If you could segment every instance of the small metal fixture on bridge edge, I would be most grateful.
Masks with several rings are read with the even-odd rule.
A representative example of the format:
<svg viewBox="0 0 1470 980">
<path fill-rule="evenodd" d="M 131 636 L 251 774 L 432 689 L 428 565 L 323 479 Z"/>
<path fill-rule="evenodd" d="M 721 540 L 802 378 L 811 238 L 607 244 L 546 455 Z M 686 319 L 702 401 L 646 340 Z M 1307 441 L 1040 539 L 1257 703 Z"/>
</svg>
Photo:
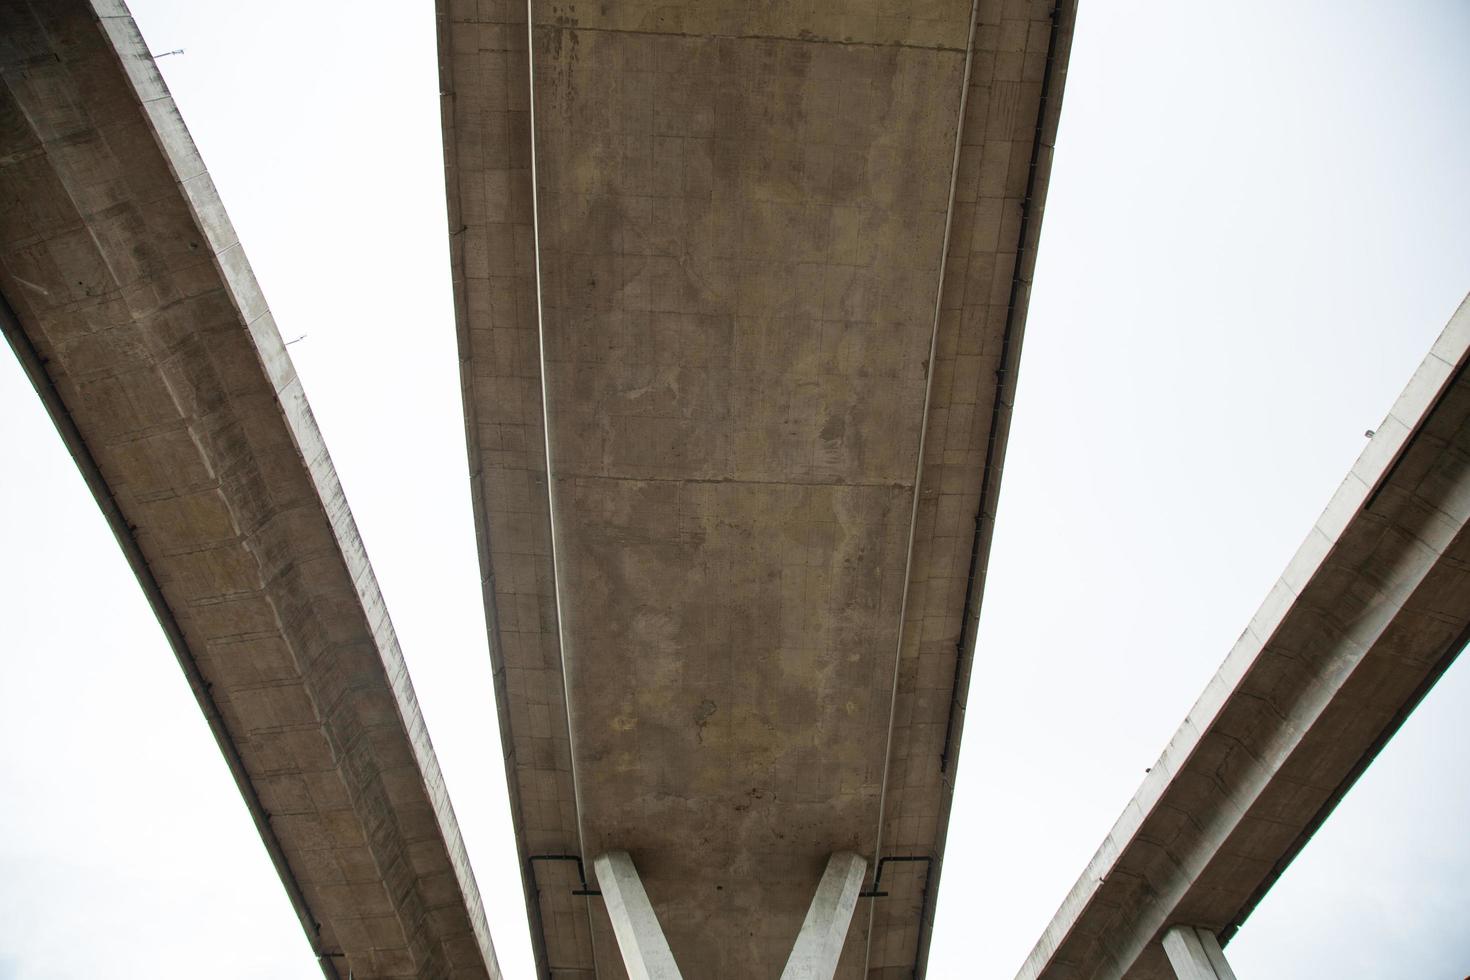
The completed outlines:
<svg viewBox="0 0 1470 980">
<path fill-rule="evenodd" d="M 534 863 L 538 861 L 571 861 L 576 863 L 581 888 L 572 890 L 571 894 L 575 896 L 601 896 L 601 890 L 590 888 L 587 882 L 583 861 L 579 855 L 571 854 L 541 854 L 528 857 L 527 863 L 535 889 L 539 892 L 539 885 L 536 881 Z"/>
<path fill-rule="evenodd" d="M 889 893 L 878 889 L 885 865 L 890 862 L 923 862 L 927 868 L 932 867 L 933 856 L 888 856 L 880 858 L 874 878 L 872 890 L 859 892 L 859 897 L 873 898 L 878 897 L 887 897 Z"/>
</svg>

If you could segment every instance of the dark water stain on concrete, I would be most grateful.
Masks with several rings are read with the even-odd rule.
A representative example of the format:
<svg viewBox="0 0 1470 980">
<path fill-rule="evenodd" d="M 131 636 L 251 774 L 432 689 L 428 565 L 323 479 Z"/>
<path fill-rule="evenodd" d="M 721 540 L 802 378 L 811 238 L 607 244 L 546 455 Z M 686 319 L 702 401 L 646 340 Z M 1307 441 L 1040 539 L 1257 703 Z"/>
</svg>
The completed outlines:
<svg viewBox="0 0 1470 980">
<path fill-rule="evenodd" d="M 694 712 L 694 718 L 697 729 L 697 739 L 702 745 L 703 739 L 703 731 L 709 720 L 718 710 L 716 703 L 708 699 L 704 699 Z"/>
</svg>

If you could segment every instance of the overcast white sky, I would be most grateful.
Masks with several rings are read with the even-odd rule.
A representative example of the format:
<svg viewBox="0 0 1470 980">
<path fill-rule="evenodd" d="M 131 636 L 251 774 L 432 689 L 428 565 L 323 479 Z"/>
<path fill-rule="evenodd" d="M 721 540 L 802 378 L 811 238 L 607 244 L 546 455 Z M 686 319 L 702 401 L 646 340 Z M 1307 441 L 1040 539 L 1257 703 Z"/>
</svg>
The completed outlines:
<svg viewBox="0 0 1470 980">
<path fill-rule="evenodd" d="M 985 604 L 930 976 L 1010 978 L 1094 850 L 1470 284 L 1470 5 L 1450 1 L 1157 4 L 1084 0 L 1072 56 Z M 382 584 L 456 805 L 507 975 L 533 977 L 498 744 L 467 485 L 448 271 L 432 4 L 134 0 L 132 7 L 154 51 L 187 50 L 160 63 L 253 261 L 296 360 Z M 0 356 L 0 614 L 5 622 L 0 700 L 0 980 L 85 977 L 319 978 L 320 974 L 185 682 L 90 497 L 13 359 Z M 1465 977 L 1470 961 L 1470 665 L 1454 667 L 1228 948 L 1241 978 L 1336 978 Z"/>
</svg>

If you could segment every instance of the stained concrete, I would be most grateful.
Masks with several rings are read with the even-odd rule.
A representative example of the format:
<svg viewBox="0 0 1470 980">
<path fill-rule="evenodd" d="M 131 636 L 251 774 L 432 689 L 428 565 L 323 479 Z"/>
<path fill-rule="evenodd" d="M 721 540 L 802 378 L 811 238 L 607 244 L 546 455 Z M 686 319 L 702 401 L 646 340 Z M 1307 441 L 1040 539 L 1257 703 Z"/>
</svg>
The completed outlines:
<svg viewBox="0 0 1470 980">
<path fill-rule="evenodd" d="M 1023 2 L 559 4 L 523 3 L 441 2 L 440 42 L 451 237 L 472 477 L 508 772 L 521 855 L 630 850 L 678 962 L 691 977 L 778 976 L 829 853 L 930 855 L 933 865 L 895 865 L 889 896 L 858 910 L 838 975 L 908 976 L 922 969 L 949 807 L 944 748 L 952 779 L 969 662 L 956 660 L 966 600 L 978 604 L 1071 27 L 1071 6 Z M 602 904 L 571 896 L 570 868 L 539 864 L 526 893 L 543 975 L 622 975 Z"/>
<path fill-rule="evenodd" d="M 359 978 L 480 978 L 500 976 L 473 875 L 391 624 L 329 457 L 268 309 L 206 170 L 130 16 L 119 2 L 71 0 L 0 0 L 0 291 L 19 319 L 6 330 L 93 487 L 181 659 L 283 878 L 326 975 Z"/>
<path fill-rule="evenodd" d="M 1467 298 L 1430 351 L 1291 562 L 1058 911 L 1018 976 L 1051 980 L 1172 977 L 1160 940 L 1167 927 L 1181 922 L 1229 939 L 1313 832 L 1470 638 L 1470 306 Z"/>
</svg>

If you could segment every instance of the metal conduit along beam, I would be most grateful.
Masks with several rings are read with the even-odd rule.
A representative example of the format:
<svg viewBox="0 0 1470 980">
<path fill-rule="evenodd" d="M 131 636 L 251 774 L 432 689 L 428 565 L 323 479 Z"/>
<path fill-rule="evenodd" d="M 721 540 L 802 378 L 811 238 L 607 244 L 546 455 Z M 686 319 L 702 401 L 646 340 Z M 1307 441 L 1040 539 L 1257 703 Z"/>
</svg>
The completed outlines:
<svg viewBox="0 0 1470 980">
<path fill-rule="evenodd" d="M 980 585 L 988 544 L 986 512 L 993 514 L 1014 386 L 1014 361 L 1018 357 L 1029 281 L 1028 262 L 1033 263 L 1046 187 L 1048 136 L 1056 127 L 1075 2 L 1057 0 L 1046 7 L 1045 46 L 1039 66 L 1035 113 L 1025 110 L 1017 137 L 1030 140 L 1023 186 L 1019 190 L 1019 219 L 1014 239 L 1009 232 L 1003 236 L 1014 248 L 1005 315 L 1001 324 L 989 423 L 975 473 L 980 482 L 964 594 L 957 611 L 959 619 L 948 698 L 937 703 L 943 725 L 937 780 L 942 799 L 952 791 L 957 735 L 963 724 L 961 691 L 971 670 L 967 647 L 978 612 Z M 977 29 L 984 5 L 976 3 L 971 12 L 971 33 L 967 46 L 949 200 L 941 259 L 936 316 L 944 310 L 946 292 L 954 287 L 948 265 L 957 188 L 966 150 L 985 142 L 982 133 L 972 145 L 965 130 Z M 931 856 L 906 859 L 932 862 L 920 895 L 914 975 L 924 974 L 950 804 L 944 802 Z M 920 494 L 925 494 L 926 444 L 931 416 L 931 389 L 925 388 L 925 430 L 921 440 L 904 593 L 899 616 L 901 638 L 908 612 Z M 893 751 L 895 714 L 890 723 L 874 856 L 881 868 L 889 810 L 888 769 Z M 930 352 L 928 380 L 932 383 L 940 357 L 938 319 Z M 899 671 L 895 671 L 893 691 L 895 710 L 900 696 Z M 871 964 L 874 918 L 870 918 L 868 949 Z M 902 660 L 904 640 L 900 639 L 899 653 Z M 964 534 L 962 525 L 952 531 Z"/>
<path fill-rule="evenodd" d="M 1021 267 L 1032 250 L 1027 243 L 1034 216 L 1038 175 L 1038 160 L 1042 147 L 1053 81 L 1062 8 L 1059 1 L 1052 6 L 1050 17 L 1051 26 L 1029 162 L 1025 193 L 1022 203 L 1017 252 L 1009 290 L 1000 357 L 995 374 L 996 382 L 977 514 L 975 518 L 966 588 L 962 604 L 962 619 L 956 645 L 954 678 L 952 682 L 948 723 L 940 763 L 941 771 L 952 781 L 951 765 L 957 712 L 962 709 L 959 692 L 962 681 L 968 677 L 966 638 L 979 619 L 979 599 L 976 588 L 985 538 L 985 517 L 987 501 L 997 493 L 1003 452 L 1000 448 L 1003 430 L 1008 430 L 1011 407 L 1007 400 L 1008 386 L 1013 390 L 1015 382 L 1013 363 L 1019 356 L 1018 318 L 1023 306 L 1019 297 L 1025 283 Z"/>
<path fill-rule="evenodd" d="M 1012 277 L 1009 289 L 981 480 L 956 646 L 945 732 L 939 763 L 941 778 L 952 788 L 957 747 L 956 734 L 963 724 L 961 688 L 968 687 L 983 589 L 976 585 L 988 557 L 987 506 L 991 515 L 989 523 L 992 532 L 1004 454 L 1003 443 L 1008 432 L 1015 385 L 1015 361 L 1019 359 L 1025 302 L 1021 293 L 1028 285 L 1022 269 L 1028 259 L 1034 262 L 1033 227 L 1039 219 L 1038 185 L 1042 171 L 1039 165 L 1049 118 L 1056 114 L 1055 80 L 1063 19 L 1063 0 L 1057 0 L 1051 7 L 1048 40 L 1030 152 Z M 938 870 L 931 866 L 921 893 L 917 975 L 926 973 L 930 929 L 937 904 Z M 944 840 L 937 841 L 941 868 Z"/>
<path fill-rule="evenodd" d="M 185 638 L 133 534 L 133 529 L 121 512 L 99 468 L 44 364 L 20 323 L 8 299 L 0 293 L 0 328 L 30 381 L 104 517 L 185 676 L 285 890 L 290 903 L 324 976 L 330 980 L 342 980 L 332 959 L 341 955 L 321 948 L 320 927 L 307 904 L 300 885 L 287 862 L 279 840 L 240 755 Z"/>
</svg>

